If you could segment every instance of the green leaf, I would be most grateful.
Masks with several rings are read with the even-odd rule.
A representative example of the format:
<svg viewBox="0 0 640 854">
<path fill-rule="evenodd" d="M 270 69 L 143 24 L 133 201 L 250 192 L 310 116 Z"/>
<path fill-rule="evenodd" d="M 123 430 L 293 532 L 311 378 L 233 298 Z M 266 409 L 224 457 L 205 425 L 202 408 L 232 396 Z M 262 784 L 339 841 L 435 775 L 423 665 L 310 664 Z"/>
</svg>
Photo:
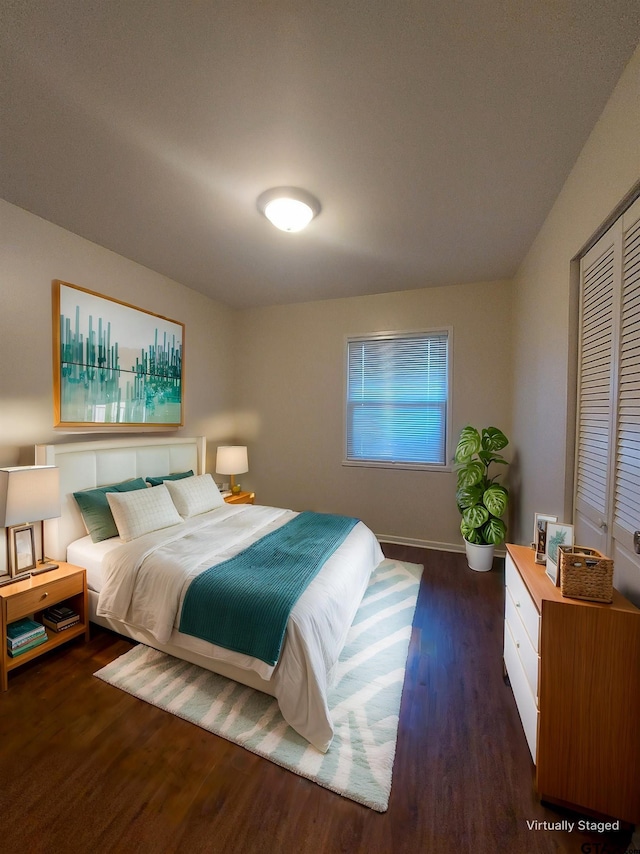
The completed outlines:
<svg viewBox="0 0 640 854">
<path fill-rule="evenodd" d="M 485 506 L 492 515 L 498 517 L 502 516 L 506 510 L 508 502 L 508 491 L 502 486 L 498 484 L 493 484 L 485 490 L 482 497 L 482 501 Z"/>
<path fill-rule="evenodd" d="M 458 470 L 457 483 L 457 489 L 461 489 L 465 487 L 470 487 L 480 483 L 483 480 L 485 468 L 481 462 L 477 460 L 471 460 Z"/>
<path fill-rule="evenodd" d="M 506 524 L 500 519 L 491 517 L 481 529 L 481 535 L 487 544 L 491 544 L 498 545 L 503 542 L 506 536 Z"/>
<path fill-rule="evenodd" d="M 481 484 L 472 486 L 464 487 L 457 490 L 456 495 L 456 501 L 459 508 L 463 510 L 481 502 L 484 490 Z"/>
<path fill-rule="evenodd" d="M 468 425 L 462 429 L 456 449 L 455 454 L 455 463 L 462 463 L 468 460 L 481 449 L 482 445 L 481 437 L 477 429 Z"/>
<path fill-rule="evenodd" d="M 465 524 L 472 528 L 476 529 L 481 527 L 486 523 L 489 518 L 489 512 L 486 507 L 479 505 L 475 505 L 468 508 L 463 512 L 462 517 Z"/>
<path fill-rule="evenodd" d="M 499 454 L 490 451 L 482 450 L 478 452 L 478 456 L 487 466 L 492 462 L 507 464 L 507 461 Z"/>
<path fill-rule="evenodd" d="M 505 447 L 509 442 L 507 438 L 502 431 L 494 427 L 489 427 L 482 430 L 482 438 L 481 442 L 483 450 L 494 451 L 498 451 Z"/>
<path fill-rule="evenodd" d="M 471 526 L 466 525 L 464 521 L 462 521 L 460 526 L 460 530 L 462 535 L 464 539 L 471 543 L 482 544 L 482 538 L 479 530 L 469 527 Z"/>
</svg>

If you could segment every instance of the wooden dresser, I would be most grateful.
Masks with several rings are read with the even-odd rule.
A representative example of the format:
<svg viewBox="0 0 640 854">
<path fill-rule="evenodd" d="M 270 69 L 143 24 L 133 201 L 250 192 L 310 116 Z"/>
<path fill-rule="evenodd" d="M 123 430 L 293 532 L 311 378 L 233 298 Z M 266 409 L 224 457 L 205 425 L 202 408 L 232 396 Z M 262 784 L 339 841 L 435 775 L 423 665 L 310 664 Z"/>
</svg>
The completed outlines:
<svg viewBox="0 0 640 854">
<path fill-rule="evenodd" d="M 532 548 L 508 544 L 506 563 L 504 662 L 536 769 L 536 788 L 541 799 L 590 814 L 611 817 L 632 823 L 640 823 L 640 611 L 615 590 L 613 604 L 605 605 L 565 598 L 546 576 L 544 566 L 536 565 Z"/>
</svg>

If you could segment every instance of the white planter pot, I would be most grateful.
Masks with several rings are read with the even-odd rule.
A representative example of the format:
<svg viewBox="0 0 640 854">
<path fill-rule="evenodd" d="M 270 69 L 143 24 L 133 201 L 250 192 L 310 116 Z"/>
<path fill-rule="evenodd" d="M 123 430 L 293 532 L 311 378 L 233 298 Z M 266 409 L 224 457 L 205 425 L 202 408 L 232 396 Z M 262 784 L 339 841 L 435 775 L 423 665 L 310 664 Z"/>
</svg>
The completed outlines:
<svg viewBox="0 0 640 854">
<path fill-rule="evenodd" d="M 495 548 L 493 544 L 485 545 L 474 544 L 465 540 L 466 553 L 469 567 L 476 571 L 485 572 L 491 570 L 492 566 Z"/>
</svg>

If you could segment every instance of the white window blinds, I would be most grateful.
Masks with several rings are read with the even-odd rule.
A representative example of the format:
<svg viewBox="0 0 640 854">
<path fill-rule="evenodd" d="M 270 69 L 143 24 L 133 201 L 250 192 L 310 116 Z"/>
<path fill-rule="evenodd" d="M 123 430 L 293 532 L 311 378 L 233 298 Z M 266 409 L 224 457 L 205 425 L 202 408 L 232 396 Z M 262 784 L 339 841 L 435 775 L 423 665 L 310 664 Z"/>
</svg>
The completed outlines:
<svg viewBox="0 0 640 854">
<path fill-rule="evenodd" d="M 348 340 L 347 365 L 347 461 L 367 463 L 418 465 L 445 465 L 449 396 L 449 331 L 441 330 L 436 332 L 353 338 Z"/>
</svg>

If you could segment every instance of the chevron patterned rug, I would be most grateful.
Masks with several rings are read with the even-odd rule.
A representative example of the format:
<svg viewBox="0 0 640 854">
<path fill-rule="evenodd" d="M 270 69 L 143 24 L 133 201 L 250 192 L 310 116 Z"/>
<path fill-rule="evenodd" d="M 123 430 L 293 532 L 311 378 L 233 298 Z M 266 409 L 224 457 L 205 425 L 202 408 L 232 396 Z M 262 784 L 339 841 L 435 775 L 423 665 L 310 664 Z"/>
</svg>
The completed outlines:
<svg viewBox="0 0 640 854">
<path fill-rule="evenodd" d="M 328 698 L 335 731 L 334 739 L 327 753 L 323 754 L 309 744 L 285 723 L 274 698 L 142 645 L 138 645 L 96 673 L 99 678 L 147 702 L 194 723 L 326 788 L 380 812 L 388 807 L 396 745 L 399 712 L 411 631 L 422 570 L 422 566 L 386 559 L 374 572 L 347 639 Z"/>
</svg>

